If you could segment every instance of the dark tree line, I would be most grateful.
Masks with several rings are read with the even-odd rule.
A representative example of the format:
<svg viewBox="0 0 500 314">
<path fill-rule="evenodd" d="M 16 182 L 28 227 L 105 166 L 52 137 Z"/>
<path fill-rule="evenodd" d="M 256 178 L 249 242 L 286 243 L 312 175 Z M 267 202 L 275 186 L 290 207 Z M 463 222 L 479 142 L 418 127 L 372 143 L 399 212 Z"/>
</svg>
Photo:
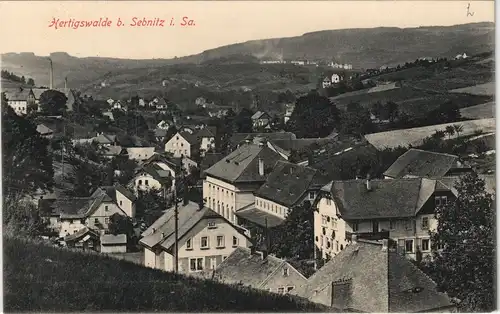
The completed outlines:
<svg viewBox="0 0 500 314">
<path fill-rule="evenodd" d="M 18 76 L 13 73 L 6 70 L 1 70 L 1 78 L 8 79 L 12 81 L 17 82 L 31 86 L 35 86 L 35 82 L 34 79 L 30 78 L 26 79 L 25 76 L 21 76 L 21 77 Z"/>
</svg>

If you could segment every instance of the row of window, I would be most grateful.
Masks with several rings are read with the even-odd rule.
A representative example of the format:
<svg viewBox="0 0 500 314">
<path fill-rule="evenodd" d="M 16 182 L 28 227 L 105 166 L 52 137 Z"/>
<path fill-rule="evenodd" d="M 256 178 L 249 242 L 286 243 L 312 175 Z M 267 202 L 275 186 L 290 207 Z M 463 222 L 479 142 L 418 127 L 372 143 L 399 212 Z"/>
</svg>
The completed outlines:
<svg viewBox="0 0 500 314">
<path fill-rule="evenodd" d="M 202 271 L 204 269 L 205 265 L 205 258 L 200 258 L 196 257 L 198 258 L 190 258 L 189 261 L 189 270 L 192 272 L 198 271 Z M 215 269 L 217 266 L 217 261 L 216 257 L 210 257 L 210 269 Z M 222 260 L 226 260 L 227 256 L 222 256 Z"/>
<path fill-rule="evenodd" d="M 325 248 L 329 250 L 333 249 L 332 244 L 332 243 L 328 237 L 321 235 L 320 234 L 319 239 L 317 235 L 315 238 L 316 242 L 319 242 L 319 246 L 322 248 Z M 343 244 L 339 244 L 339 241 L 337 240 L 334 241 L 335 247 L 335 252 L 338 252 L 344 249 L 344 248 Z"/>
<path fill-rule="evenodd" d="M 200 238 L 200 249 L 210 249 L 210 237 L 208 236 L 204 236 Z M 226 244 L 225 236 L 221 235 L 217 235 L 216 238 L 215 244 L 216 244 L 215 248 L 225 248 Z M 193 239 L 189 238 L 186 242 L 186 250 L 193 250 Z M 239 239 L 233 235 L 232 240 L 232 246 L 234 247 L 238 246 L 239 242 Z"/>
<path fill-rule="evenodd" d="M 224 197 L 224 193 L 225 191 L 225 196 L 227 197 L 231 196 L 232 198 L 234 194 L 228 190 L 225 190 L 224 188 L 208 183 L 209 191 L 213 197 L 214 196 L 215 196 L 217 191 L 217 198 Z M 219 194 L 222 193 L 222 195 Z"/>
<path fill-rule="evenodd" d="M 275 203 L 263 201 L 258 199 L 256 202 L 258 207 L 268 210 L 281 215 L 284 216 L 287 214 L 287 209 L 278 205 L 273 204 Z"/>
<path fill-rule="evenodd" d="M 398 246 L 400 247 L 404 247 L 405 252 L 408 253 L 414 253 L 416 249 L 414 247 L 414 240 L 412 239 L 402 239 L 398 240 Z M 421 248 L 420 248 L 422 252 L 426 252 L 430 251 L 430 239 L 421 239 Z"/>
<path fill-rule="evenodd" d="M 288 286 L 286 287 L 279 287 L 277 288 L 277 292 L 280 294 L 285 294 L 285 290 L 287 294 L 289 292 L 291 291 L 296 287 L 294 286 Z M 273 288 L 269 288 L 270 293 L 271 292 L 275 292 L 273 290 Z"/>
<path fill-rule="evenodd" d="M 215 210 L 216 212 L 227 219 L 233 223 L 236 223 L 236 217 L 234 213 L 234 206 L 229 207 L 227 203 L 224 207 L 224 203 L 217 202 L 217 204 L 215 203 L 215 199 L 212 199 L 211 209 Z M 210 205 L 210 200 L 211 198 L 209 196 L 209 207 Z"/>
<path fill-rule="evenodd" d="M 422 217 L 420 226 L 422 230 L 428 230 L 429 228 L 429 217 Z M 408 231 L 414 230 L 413 229 L 413 225 L 411 220 L 405 220 L 401 222 L 404 224 L 404 229 Z M 390 220 L 389 223 L 389 230 L 393 230 L 397 229 L 397 221 L 395 220 Z M 375 232 L 379 232 L 379 221 L 372 221 L 372 231 Z M 355 222 L 352 222 L 351 225 L 353 232 L 358 232 L 359 230 L 359 223 Z M 322 215 L 322 225 L 324 226 L 327 225 L 328 220 L 329 216 L 328 218 L 323 217 L 326 215 Z M 332 220 L 332 226 L 334 222 Z M 336 222 L 335 220 L 335 224 L 336 226 Z"/>
<path fill-rule="evenodd" d="M 327 227 L 330 222 L 331 228 L 336 230 L 337 228 L 337 223 L 338 219 L 336 218 L 331 218 L 330 216 L 326 215 L 322 215 L 322 226 L 323 226 Z"/>
</svg>

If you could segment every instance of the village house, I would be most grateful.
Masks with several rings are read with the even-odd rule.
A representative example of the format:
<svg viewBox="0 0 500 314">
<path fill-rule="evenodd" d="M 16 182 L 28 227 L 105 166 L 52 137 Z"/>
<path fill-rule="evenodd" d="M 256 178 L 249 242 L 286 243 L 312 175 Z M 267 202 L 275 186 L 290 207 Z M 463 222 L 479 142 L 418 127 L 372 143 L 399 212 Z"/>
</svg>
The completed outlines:
<svg viewBox="0 0 500 314">
<path fill-rule="evenodd" d="M 204 156 L 207 151 L 215 149 L 215 145 L 216 131 L 215 127 L 208 126 L 201 129 L 195 134 L 197 138 L 197 140 L 200 144 L 200 148 L 199 148 L 201 157 L 202 156 Z"/>
<path fill-rule="evenodd" d="M 120 234 L 116 235 L 110 234 L 104 234 L 100 236 L 100 252 L 103 253 L 126 253 L 127 251 L 127 235 L 125 234 Z"/>
<path fill-rule="evenodd" d="M 384 173 L 384 177 L 387 179 L 403 178 L 422 177 L 439 177 L 460 175 L 472 171 L 472 168 L 465 165 L 460 161 L 458 156 L 421 150 L 412 148 L 400 156 Z"/>
<path fill-rule="evenodd" d="M 108 159 L 110 159 L 114 158 L 118 156 L 124 156 L 128 158 L 127 154 L 127 150 L 121 147 L 121 146 L 114 145 L 112 146 L 103 146 L 102 149 L 102 156 Z"/>
<path fill-rule="evenodd" d="M 446 293 L 439 292 L 436 283 L 411 262 L 400 255 L 389 246 L 388 240 L 384 240 L 380 243 L 359 239 L 354 236 L 351 244 L 311 276 L 304 285 L 292 290 L 292 294 L 305 298 L 310 301 L 330 307 L 332 311 L 345 312 L 361 312 L 378 313 L 397 312 L 401 313 L 422 312 L 454 312 L 456 308 Z"/>
<path fill-rule="evenodd" d="M 126 105 L 122 104 L 123 103 L 119 100 L 114 102 L 113 102 L 110 107 L 111 112 L 112 111 L 115 110 L 126 111 Z"/>
<path fill-rule="evenodd" d="M 244 207 L 253 203 L 254 199 L 253 193 L 266 181 L 267 177 L 272 170 L 277 161 L 283 159 L 280 155 L 273 151 L 263 144 L 257 145 L 250 143 L 241 146 L 208 169 L 204 171 L 205 178 L 203 184 L 203 196 L 207 207 L 213 210 L 231 222 L 236 224 L 237 220 L 235 212 Z"/>
<path fill-rule="evenodd" d="M 110 121 L 114 121 L 114 116 L 112 112 L 110 111 L 106 111 L 102 113 L 103 117 L 107 117 Z"/>
<path fill-rule="evenodd" d="M 280 294 L 286 294 L 296 288 L 306 283 L 307 279 L 287 261 L 268 254 L 264 251 L 257 251 L 253 248 L 238 247 L 214 270 L 210 270 L 204 271 L 204 278 L 212 278 L 217 281 L 227 284 L 238 284 L 261 290 L 267 291 Z"/>
<path fill-rule="evenodd" d="M 43 213 L 47 213 L 45 217 L 49 223 L 49 228 L 58 232 L 60 237 L 64 237 L 77 232 L 86 227 L 103 233 L 108 229 L 109 219 L 113 214 L 118 214 L 132 218 L 135 217 L 135 204 L 136 198 L 131 191 L 116 183 L 114 186 L 104 186 L 99 188 L 89 197 L 71 197 L 52 199 L 43 199 L 39 201 L 39 206 Z"/>
<path fill-rule="evenodd" d="M 154 162 L 143 165 L 136 173 L 131 183 L 136 193 L 140 191 L 157 190 L 163 193 L 167 193 L 171 192 L 175 188 L 175 184 L 176 174 L 175 166 L 166 162 Z M 170 189 L 167 191 L 164 189 Z"/>
<path fill-rule="evenodd" d="M 292 104 L 286 104 L 285 107 L 284 123 L 287 124 L 287 123 L 290 119 L 295 108 L 295 104 L 291 103 Z"/>
<path fill-rule="evenodd" d="M 180 157 L 185 156 L 190 157 L 194 155 L 198 151 L 199 147 L 199 142 L 197 138 L 191 134 L 187 132 L 177 132 L 165 145 L 165 152 L 172 153 L 174 157 Z"/>
<path fill-rule="evenodd" d="M 341 79 L 342 79 L 340 75 L 338 74 L 334 74 L 336 73 L 332 74 L 331 78 L 331 82 L 332 84 L 336 84 L 340 83 Z"/>
<path fill-rule="evenodd" d="M 64 237 L 63 242 L 64 245 L 70 248 L 75 248 L 85 250 L 83 251 L 89 250 L 93 250 L 97 251 L 99 248 L 99 233 L 87 227 L 83 227 L 83 228 L 74 233 L 68 235 Z"/>
<path fill-rule="evenodd" d="M 161 121 L 157 124 L 157 129 L 162 129 L 167 130 L 173 125 L 173 121 L 163 120 Z"/>
<path fill-rule="evenodd" d="M 272 171 L 268 176 L 266 182 L 258 189 L 254 192 L 255 198 L 254 203 L 247 206 L 237 211 L 236 214 L 241 221 L 247 220 L 263 227 L 272 227 L 283 222 L 293 207 L 298 206 L 306 201 L 313 202 L 321 188 L 330 181 L 318 171 L 308 167 L 298 165 L 285 161 L 279 160 L 274 167 Z"/>
<path fill-rule="evenodd" d="M 243 229 L 234 225 L 218 214 L 206 207 L 192 202 L 184 202 L 178 211 L 178 272 L 190 274 L 202 271 L 206 269 L 214 269 L 239 246 L 246 247 L 251 246 L 250 239 Z M 145 266 L 172 272 L 175 268 L 175 233 L 174 210 L 170 208 L 142 234 L 143 238 L 139 242 L 144 248 L 144 256 Z"/>
<path fill-rule="evenodd" d="M 322 86 L 323 88 L 327 88 L 331 86 L 332 85 L 332 81 L 331 81 L 330 77 L 325 77 L 322 82 Z"/>
<path fill-rule="evenodd" d="M 437 227 L 437 221 L 434 215 L 435 208 L 451 201 L 456 198 L 456 190 L 436 179 L 418 178 L 411 178 L 387 180 L 381 179 L 372 180 L 368 178 L 364 180 L 333 181 L 322 188 L 318 197 L 315 202 L 314 225 L 315 246 L 321 251 L 321 257 L 327 259 L 341 252 L 349 242 L 352 235 L 356 234 L 359 238 L 374 239 L 390 239 L 396 243 L 399 252 L 412 259 L 416 259 L 416 254 L 419 250 L 424 257 L 431 254 L 431 248 L 430 231 L 435 231 Z"/>
<path fill-rule="evenodd" d="M 7 104 L 14 110 L 17 115 L 26 115 L 30 106 L 34 106 L 36 103 L 35 95 L 32 89 L 29 89 L 20 87 L 18 88 L 12 88 L 3 90 L 7 99 Z"/>
<path fill-rule="evenodd" d="M 43 124 L 38 124 L 37 127 L 37 131 L 42 137 L 47 138 L 49 139 L 53 137 L 54 133 L 54 131 L 45 125 Z"/>
<path fill-rule="evenodd" d="M 117 142 L 116 135 L 108 134 L 100 133 L 102 134 L 98 134 L 97 137 L 94 138 L 94 141 L 101 147 L 117 146 Z"/>
<path fill-rule="evenodd" d="M 253 129 L 256 130 L 268 127 L 271 121 L 271 116 L 267 113 L 263 111 L 258 111 L 254 114 L 253 114 L 251 118 L 253 126 Z"/>
</svg>

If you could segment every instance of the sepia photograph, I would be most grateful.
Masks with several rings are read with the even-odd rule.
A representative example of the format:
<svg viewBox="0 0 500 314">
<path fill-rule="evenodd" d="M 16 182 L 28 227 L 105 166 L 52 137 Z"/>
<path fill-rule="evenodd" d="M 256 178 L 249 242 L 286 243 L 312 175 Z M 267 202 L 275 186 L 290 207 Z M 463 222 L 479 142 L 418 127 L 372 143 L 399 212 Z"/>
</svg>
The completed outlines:
<svg viewBox="0 0 500 314">
<path fill-rule="evenodd" d="M 496 312 L 496 224 L 495 1 L 11 1 L 0 1 L 1 106 L 3 309 L 4 313 L 203 312 L 332 312 L 401 313 L 424 312 Z"/>
</svg>

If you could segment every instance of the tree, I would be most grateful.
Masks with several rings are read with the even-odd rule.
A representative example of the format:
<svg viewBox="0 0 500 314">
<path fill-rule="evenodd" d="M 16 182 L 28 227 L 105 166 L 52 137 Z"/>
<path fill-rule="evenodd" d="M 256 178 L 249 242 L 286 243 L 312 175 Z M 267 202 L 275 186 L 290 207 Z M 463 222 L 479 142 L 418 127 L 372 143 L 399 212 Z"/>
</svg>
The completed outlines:
<svg viewBox="0 0 500 314">
<path fill-rule="evenodd" d="M 165 199 L 162 194 L 162 191 L 155 189 L 144 190 L 138 190 L 138 197 L 136 203 L 136 215 L 137 219 L 142 220 L 146 226 L 150 226 L 154 221 L 162 215 L 164 210 L 167 209 L 167 204 Z"/>
<path fill-rule="evenodd" d="M 430 263 L 430 272 L 435 278 L 441 289 L 448 292 L 451 296 L 461 300 L 460 307 L 465 311 L 489 312 L 494 310 L 496 305 L 495 298 L 495 209 L 492 195 L 485 191 L 485 182 L 474 173 L 469 173 L 454 185 L 459 195 L 456 200 L 445 205 L 437 208 L 435 214 L 438 224 L 436 232 L 431 234 L 431 241 L 434 253 L 433 259 Z"/>
<path fill-rule="evenodd" d="M 314 254 L 314 242 L 313 211 L 310 202 L 307 201 L 293 208 L 292 208 L 286 218 L 284 223 L 275 229 L 274 236 L 272 243 L 272 247 L 271 251 L 276 253 L 277 256 L 284 258 L 291 258 L 300 260 L 313 258 Z"/>
<path fill-rule="evenodd" d="M 47 222 L 42 217 L 41 213 L 34 203 L 25 200 L 12 204 L 8 204 L 11 206 L 4 206 L 2 215 L 3 217 L 3 225 L 4 227 L 3 232 L 10 235 L 21 236 L 28 236 L 33 237 L 42 235 L 47 232 Z"/>
<path fill-rule="evenodd" d="M 66 106 L 67 98 L 64 93 L 60 92 L 56 90 L 48 90 L 43 92 L 40 96 L 39 105 L 41 109 L 41 113 L 45 115 L 52 115 L 50 116 L 60 115 L 64 114 L 67 108 Z"/>
<path fill-rule="evenodd" d="M 233 128 L 234 132 L 239 133 L 251 133 L 253 130 L 253 123 L 251 118 L 253 114 L 253 113 L 250 109 L 243 108 L 236 116 L 233 122 Z"/>
<path fill-rule="evenodd" d="M 31 86 L 35 86 L 35 82 L 34 82 L 33 78 L 29 78 L 27 81 L 27 85 Z"/>
<path fill-rule="evenodd" d="M 457 138 L 460 137 L 460 134 L 463 130 L 463 125 L 462 125 L 457 124 L 453 125 L 453 128 L 456 134 L 457 134 Z"/>
<path fill-rule="evenodd" d="M 36 126 L 29 120 L 16 114 L 10 106 L 6 105 L 6 99 L 2 96 L 2 141 L 3 171 L 2 175 L 3 183 L 3 194 L 4 201 L 10 197 L 18 199 L 38 191 L 48 191 L 52 190 L 54 173 L 52 162 L 52 157 L 48 149 L 48 140 L 41 137 L 36 130 Z"/>
<path fill-rule="evenodd" d="M 350 134 L 354 135 L 359 136 L 369 133 L 373 130 L 373 125 L 370 116 L 369 111 L 358 103 L 350 103 L 347 107 L 346 111 L 342 113 L 341 118 L 341 132 L 345 134 Z"/>
<path fill-rule="evenodd" d="M 118 182 L 123 185 L 127 185 L 131 181 L 135 174 L 138 165 L 136 161 L 128 158 L 127 156 L 117 156 L 112 159 L 111 164 L 113 170 L 116 175 Z"/>
<path fill-rule="evenodd" d="M 455 133 L 455 128 L 452 126 L 450 125 L 446 127 L 445 129 L 446 135 L 447 133 L 449 137 L 451 140 L 451 138 Z"/>
<path fill-rule="evenodd" d="M 390 101 L 385 104 L 385 112 L 387 113 L 387 117 L 392 124 L 398 117 L 399 113 L 399 107 L 397 103 Z"/>
</svg>

